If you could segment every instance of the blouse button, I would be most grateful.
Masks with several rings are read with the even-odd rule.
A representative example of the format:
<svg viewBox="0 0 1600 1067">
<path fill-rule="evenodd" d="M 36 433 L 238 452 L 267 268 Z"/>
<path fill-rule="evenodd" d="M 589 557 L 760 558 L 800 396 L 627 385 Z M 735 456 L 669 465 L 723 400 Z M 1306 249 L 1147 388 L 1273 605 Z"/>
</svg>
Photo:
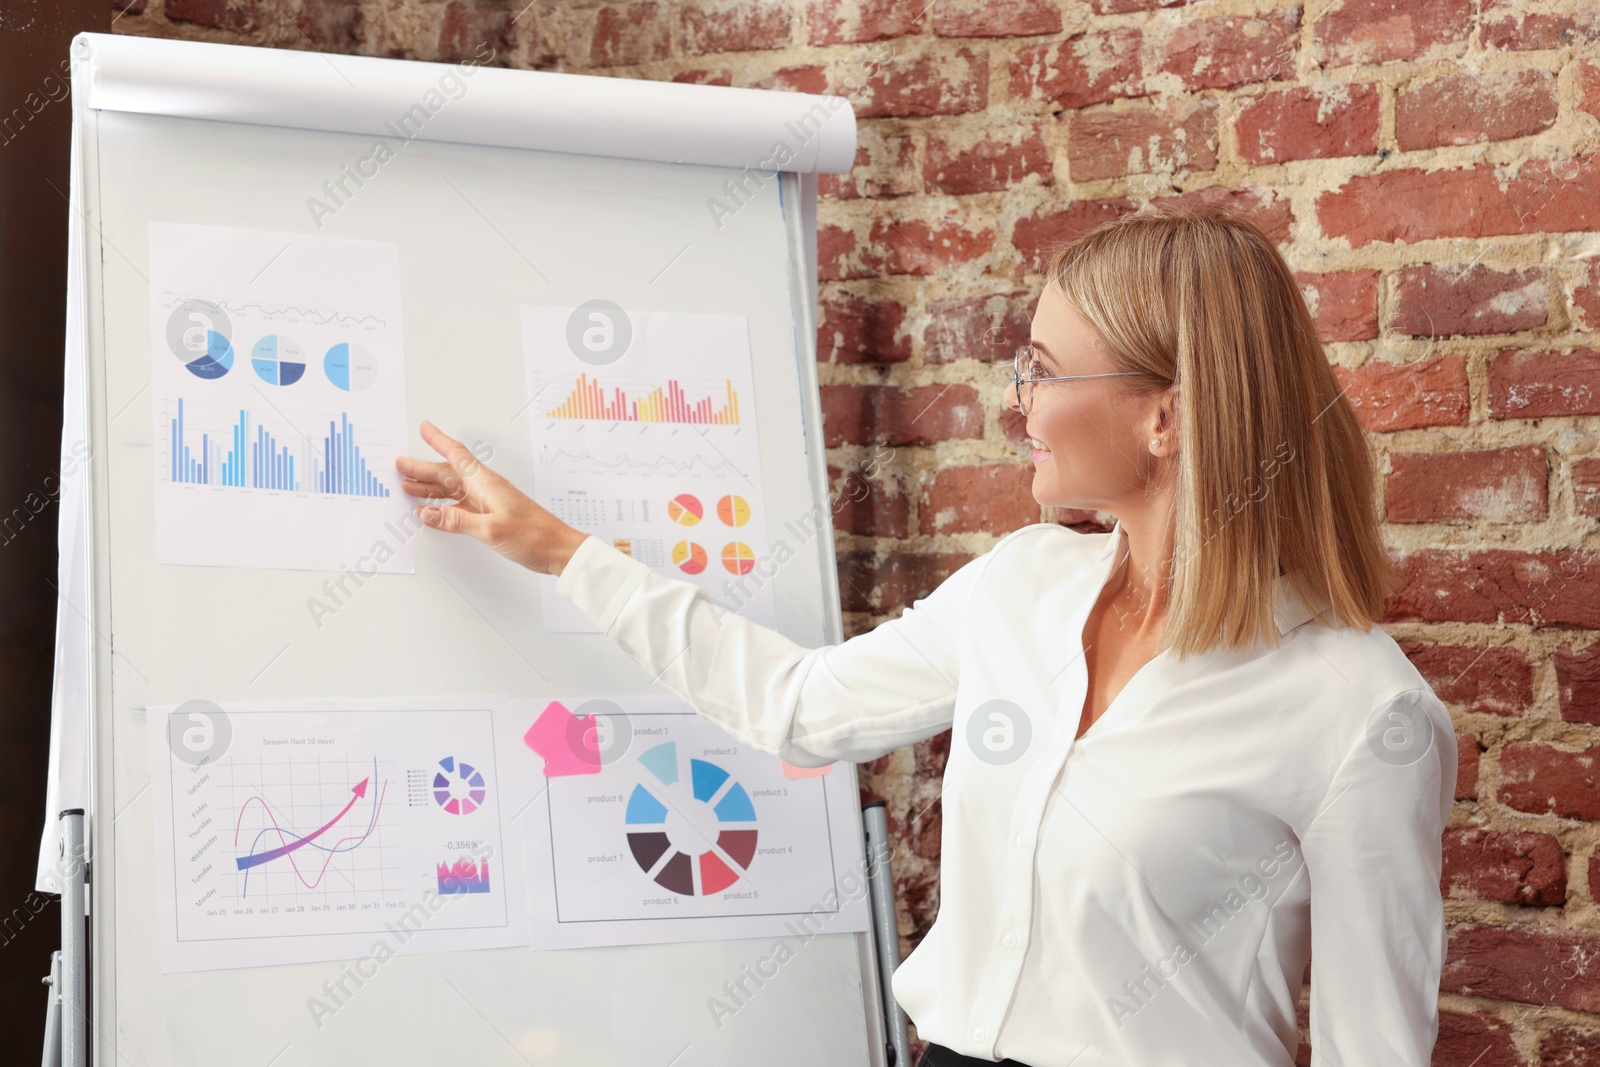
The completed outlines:
<svg viewBox="0 0 1600 1067">
<path fill-rule="evenodd" d="M 983 1027 L 978 1027 L 973 1032 L 973 1038 L 980 1041 L 984 1039 L 986 1032 Z"/>
<path fill-rule="evenodd" d="M 1018 834 L 1016 841 L 1017 846 L 1024 849 L 1027 847 L 1029 838 L 1027 832 L 1023 832 Z"/>
<path fill-rule="evenodd" d="M 1002 939 L 1002 943 L 1004 947 L 1009 948 L 1015 947 L 1017 943 L 1017 939 L 1014 933 L 1007 932 Z"/>
</svg>

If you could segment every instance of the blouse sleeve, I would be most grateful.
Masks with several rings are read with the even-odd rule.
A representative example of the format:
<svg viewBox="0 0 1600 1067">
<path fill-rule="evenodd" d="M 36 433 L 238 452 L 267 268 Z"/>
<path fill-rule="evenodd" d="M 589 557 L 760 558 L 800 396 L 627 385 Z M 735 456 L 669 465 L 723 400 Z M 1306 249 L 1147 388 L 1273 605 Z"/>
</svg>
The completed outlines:
<svg viewBox="0 0 1600 1067">
<path fill-rule="evenodd" d="M 1384 1064 L 1393 1067 L 1428 1067 L 1438 1027 L 1437 1002 L 1446 938 L 1441 892 L 1442 833 L 1453 799 L 1457 769 L 1454 736 L 1448 712 L 1430 690 L 1414 688 L 1376 706 L 1368 728 L 1345 757 L 1319 810 L 1300 839 L 1310 878 L 1311 936 L 1310 1037 L 1313 1067 L 1338 1064 Z"/>
<path fill-rule="evenodd" d="M 820 766 L 834 760 L 865 761 L 944 730 L 952 723 L 965 601 L 988 556 L 981 556 L 962 566 L 928 595 L 876 629 L 838 644 L 812 649 L 721 607 L 693 583 L 666 578 L 592 535 L 582 543 L 555 583 L 556 592 L 571 601 L 660 684 L 738 739 L 798 766 Z"/>
</svg>

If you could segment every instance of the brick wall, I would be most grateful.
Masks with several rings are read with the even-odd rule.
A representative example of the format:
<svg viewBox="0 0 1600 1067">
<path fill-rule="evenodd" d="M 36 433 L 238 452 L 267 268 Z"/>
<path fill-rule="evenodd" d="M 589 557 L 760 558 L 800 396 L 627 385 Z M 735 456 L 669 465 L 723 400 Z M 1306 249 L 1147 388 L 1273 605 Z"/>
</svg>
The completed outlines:
<svg viewBox="0 0 1600 1067">
<path fill-rule="evenodd" d="M 837 516 L 841 592 L 852 633 L 894 614 L 1008 530 L 1039 519 L 996 365 L 1025 336 L 1048 247 L 1146 201 L 1233 204 L 1261 221 L 1297 271 L 1333 361 L 1379 452 L 1387 537 L 1406 577 L 1384 623 L 1455 713 L 1462 775 L 1444 853 L 1450 939 L 1437 1065 L 1600 1065 L 1600 920 L 1591 886 L 1600 885 L 1600 573 L 1600 453 L 1600 8 L 1561 0 L 1315 0 L 1295 7 L 1263 0 L 848 0 L 841 2 L 442 3 L 419 0 L 138 0 L 118 7 L 116 31 L 424 59 L 459 59 L 487 40 L 510 66 L 849 94 L 861 120 L 856 170 L 823 180 L 819 353 L 830 467 L 845 501 Z M 936 912 L 943 736 L 867 767 L 866 787 L 887 799 L 897 837 L 903 949 L 917 942 Z M 1103 530 L 1105 516 L 1064 514 L 1045 518 Z"/>
</svg>

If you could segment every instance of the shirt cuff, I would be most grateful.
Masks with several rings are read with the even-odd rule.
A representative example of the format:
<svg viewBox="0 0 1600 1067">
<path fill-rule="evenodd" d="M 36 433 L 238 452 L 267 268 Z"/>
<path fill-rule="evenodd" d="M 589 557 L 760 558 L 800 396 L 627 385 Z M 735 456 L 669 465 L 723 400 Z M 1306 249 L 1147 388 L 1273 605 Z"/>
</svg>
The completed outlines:
<svg viewBox="0 0 1600 1067">
<path fill-rule="evenodd" d="M 589 535 L 579 546 L 554 583 L 555 592 L 571 602 L 603 631 L 608 634 L 624 605 L 648 574 L 653 573 L 649 567 L 593 535 Z"/>
</svg>

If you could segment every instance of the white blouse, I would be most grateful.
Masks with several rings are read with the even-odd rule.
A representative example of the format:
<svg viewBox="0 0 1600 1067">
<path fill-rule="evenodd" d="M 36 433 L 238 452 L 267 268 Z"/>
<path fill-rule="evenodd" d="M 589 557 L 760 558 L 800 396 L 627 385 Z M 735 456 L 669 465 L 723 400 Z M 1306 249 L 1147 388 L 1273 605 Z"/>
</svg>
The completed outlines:
<svg viewBox="0 0 1600 1067">
<path fill-rule="evenodd" d="M 811 650 L 717 606 L 694 585 L 666 578 L 593 536 L 583 542 L 554 585 L 663 685 L 738 739 L 800 766 L 867 760 L 954 727 L 942 792 L 941 907 L 934 925 L 893 976 L 893 992 L 924 1038 L 971 1056 L 1051 1067 L 1223 1064 L 1233 1067 L 1292 1067 L 1298 1044 L 1295 1003 L 1311 957 L 1310 1036 L 1314 1067 L 1427 1067 L 1437 1032 L 1437 989 L 1446 943 L 1440 887 L 1442 830 L 1455 792 L 1456 748 L 1449 713 L 1385 631 L 1327 627 L 1280 576 L 1272 589 L 1282 645 L 1178 659 L 1165 650 L 1140 669 L 1080 740 L 1075 737 L 1087 689 L 1082 630 L 1100 591 L 1127 559 L 1121 523 L 1109 534 L 1082 534 L 1054 524 L 1033 524 L 1005 536 L 896 618 L 840 644 Z"/>
</svg>

